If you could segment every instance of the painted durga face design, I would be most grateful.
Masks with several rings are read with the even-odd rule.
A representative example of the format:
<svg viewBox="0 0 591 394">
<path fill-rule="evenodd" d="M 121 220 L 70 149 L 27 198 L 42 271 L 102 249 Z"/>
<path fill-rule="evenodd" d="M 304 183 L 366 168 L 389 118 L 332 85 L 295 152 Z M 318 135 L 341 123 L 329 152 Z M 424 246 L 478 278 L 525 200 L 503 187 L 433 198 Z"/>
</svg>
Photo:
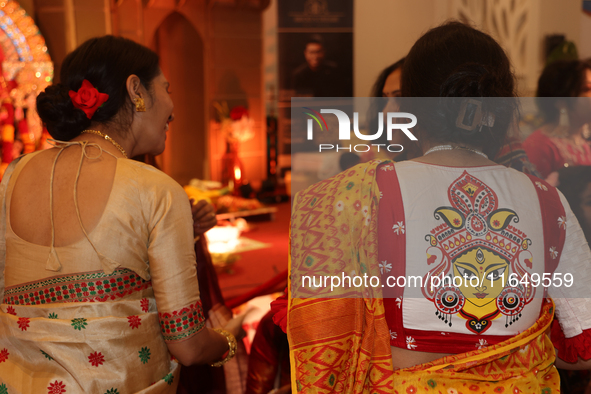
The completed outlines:
<svg viewBox="0 0 591 394">
<path fill-rule="evenodd" d="M 531 243 L 525 234 L 512 224 L 520 222 L 517 213 L 509 209 L 499 208 L 496 193 L 480 180 L 464 171 L 462 175 L 452 183 L 448 190 L 448 196 L 451 206 L 438 207 L 434 213 L 435 218 L 443 222 L 432 230 L 424 239 L 430 243 L 427 249 L 427 264 L 433 267 L 423 278 L 423 295 L 435 305 L 437 317 L 451 327 L 453 315 L 461 317 L 469 331 L 480 334 L 488 330 L 494 320 L 505 315 L 505 328 L 518 320 L 524 307 L 532 300 L 535 294 L 535 288 L 517 283 L 527 276 L 532 268 L 532 255 L 528 249 Z M 510 274 L 513 279 L 509 281 Z"/>
<path fill-rule="evenodd" d="M 464 279 L 459 289 L 469 303 L 473 304 L 475 308 L 483 308 L 493 303 L 503 290 L 505 286 L 509 264 L 505 259 L 491 251 L 481 248 L 473 249 L 458 257 L 453 262 L 453 275 Z"/>
</svg>

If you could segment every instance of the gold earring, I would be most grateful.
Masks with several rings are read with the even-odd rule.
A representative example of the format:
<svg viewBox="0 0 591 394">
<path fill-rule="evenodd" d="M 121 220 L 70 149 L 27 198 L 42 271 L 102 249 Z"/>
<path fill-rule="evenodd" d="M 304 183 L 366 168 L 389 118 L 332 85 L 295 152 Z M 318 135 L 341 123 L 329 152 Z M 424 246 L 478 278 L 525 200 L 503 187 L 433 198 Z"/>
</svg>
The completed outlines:
<svg viewBox="0 0 591 394">
<path fill-rule="evenodd" d="M 134 100 L 135 106 L 137 112 L 145 112 L 146 110 L 144 99 L 140 97 L 136 97 Z"/>
</svg>

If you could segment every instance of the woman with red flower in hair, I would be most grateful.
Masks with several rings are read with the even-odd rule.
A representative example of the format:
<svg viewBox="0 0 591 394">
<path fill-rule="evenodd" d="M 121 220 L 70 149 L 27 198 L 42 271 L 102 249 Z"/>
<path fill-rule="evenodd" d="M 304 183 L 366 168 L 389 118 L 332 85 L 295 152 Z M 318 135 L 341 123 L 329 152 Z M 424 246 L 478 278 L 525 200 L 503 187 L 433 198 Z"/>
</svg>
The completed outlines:
<svg viewBox="0 0 591 394">
<path fill-rule="evenodd" d="M 181 365 L 202 364 L 223 365 L 235 355 L 237 338 L 241 335 L 241 318 L 233 318 L 222 328 L 206 328 L 195 268 L 194 233 L 191 205 L 183 189 L 171 178 L 154 168 L 129 158 L 144 154 L 156 155 L 163 152 L 169 124 L 174 118 L 168 82 L 160 70 L 158 57 L 153 51 L 124 38 L 106 36 L 89 40 L 67 56 L 62 65 L 60 83 L 49 87 L 37 99 L 37 110 L 52 137 L 53 148 L 26 155 L 12 162 L 0 184 L 1 207 L 0 212 L 0 337 L 0 388 L 11 393 L 77 392 L 94 393 L 175 393 Z M 213 213 L 208 213 L 204 223 L 214 220 Z"/>
</svg>

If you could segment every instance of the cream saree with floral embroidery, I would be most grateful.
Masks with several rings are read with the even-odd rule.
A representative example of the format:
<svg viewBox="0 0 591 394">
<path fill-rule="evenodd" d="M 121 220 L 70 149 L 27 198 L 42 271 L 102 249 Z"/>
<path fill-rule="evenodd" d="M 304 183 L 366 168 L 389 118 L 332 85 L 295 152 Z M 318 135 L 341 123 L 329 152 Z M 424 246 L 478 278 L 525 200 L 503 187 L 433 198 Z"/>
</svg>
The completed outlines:
<svg viewBox="0 0 591 394">
<path fill-rule="evenodd" d="M 129 299 L 107 302 L 66 303 L 32 306 L 13 306 L 2 304 L 0 315 L 0 393 L 95 393 L 99 394 L 130 393 L 175 393 L 180 368 L 176 362 L 172 361 L 161 333 L 151 288 L 136 293 Z M 142 300 L 149 300 L 149 311 L 142 309 Z M 133 370 L 133 376 L 128 375 Z"/>
</svg>

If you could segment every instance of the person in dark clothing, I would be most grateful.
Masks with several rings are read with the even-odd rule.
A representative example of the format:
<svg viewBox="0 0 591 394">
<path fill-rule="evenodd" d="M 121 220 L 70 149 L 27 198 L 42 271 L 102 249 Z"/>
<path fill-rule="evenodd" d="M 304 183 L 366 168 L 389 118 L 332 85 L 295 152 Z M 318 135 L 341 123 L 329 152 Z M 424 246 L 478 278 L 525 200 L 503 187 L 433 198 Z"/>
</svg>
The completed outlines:
<svg viewBox="0 0 591 394">
<path fill-rule="evenodd" d="M 339 70 L 336 63 L 329 61 L 325 59 L 325 48 L 322 40 L 320 36 L 314 35 L 306 43 L 304 54 L 306 62 L 294 70 L 293 75 L 293 88 L 297 95 L 311 96 L 316 97 L 340 97 L 344 95 L 344 86 L 339 77 Z"/>
</svg>

